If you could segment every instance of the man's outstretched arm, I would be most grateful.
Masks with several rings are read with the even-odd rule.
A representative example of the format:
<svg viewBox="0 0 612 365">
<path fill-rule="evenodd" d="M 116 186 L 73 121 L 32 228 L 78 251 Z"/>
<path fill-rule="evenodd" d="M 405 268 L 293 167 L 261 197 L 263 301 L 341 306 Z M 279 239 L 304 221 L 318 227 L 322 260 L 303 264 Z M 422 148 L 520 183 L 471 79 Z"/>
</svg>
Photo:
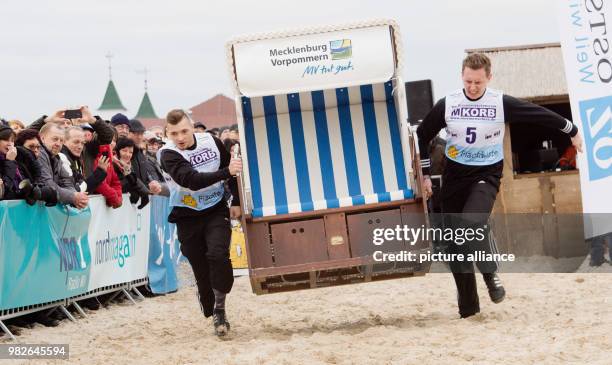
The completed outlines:
<svg viewBox="0 0 612 365">
<path fill-rule="evenodd" d="M 546 108 L 505 94 L 503 98 L 504 116 L 506 121 L 513 124 L 522 124 L 527 123 L 534 124 L 550 128 L 556 129 L 568 135 L 577 151 L 582 152 L 582 139 L 576 126 L 570 121 L 558 114 Z"/>
</svg>

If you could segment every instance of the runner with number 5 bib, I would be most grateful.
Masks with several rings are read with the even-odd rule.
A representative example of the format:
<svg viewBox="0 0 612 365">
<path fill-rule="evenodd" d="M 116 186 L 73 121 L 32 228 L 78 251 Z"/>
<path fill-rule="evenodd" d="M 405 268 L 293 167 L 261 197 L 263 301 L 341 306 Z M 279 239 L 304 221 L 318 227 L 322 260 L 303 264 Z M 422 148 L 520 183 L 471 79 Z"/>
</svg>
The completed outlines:
<svg viewBox="0 0 612 365">
<path fill-rule="evenodd" d="M 460 218 L 451 223 L 485 228 L 498 192 L 503 168 L 503 141 L 506 122 L 534 124 L 558 130 L 568 135 L 577 151 L 582 151 L 582 139 L 577 128 L 572 122 L 545 108 L 504 94 L 500 91 L 487 88 L 491 76 L 491 62 L 486 55 L 475 53 L 467 56 L 462 63 L 463 89 L 454 92 L 439 100 L 417 129 L 423 177 L 424 197 L 428 199 L 432 195 L 428 145 L 441 129 L 446 128 L 447 139 L 441 196 L 442 213 L 446 216 L 459 214 Z M 480 310 L 473 262 L 466 261 L 450 263 L 458 293 L 459 315 L 464 318 L 477 314 Z M 491 300 L 497 304 L 505 298 L 505 290 L 497 273 L 498 266 L 496 262 L 480 261 L 477 265 L 487 286 Z M 476 249 L 490 253 L 496 253 L 497 249 L 487 233 L 485 241 L 478 244 L 449 244 L 449 253 L 473 253 Z"/>
</svg>

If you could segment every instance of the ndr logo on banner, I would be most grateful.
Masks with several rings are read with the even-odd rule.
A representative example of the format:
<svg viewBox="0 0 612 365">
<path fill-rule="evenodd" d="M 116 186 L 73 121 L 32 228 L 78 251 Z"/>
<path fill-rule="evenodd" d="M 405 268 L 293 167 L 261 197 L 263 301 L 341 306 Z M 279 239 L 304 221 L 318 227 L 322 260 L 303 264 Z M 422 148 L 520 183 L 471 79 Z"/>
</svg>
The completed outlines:
<svg viewBox="0 0 612 365">
<path fill-rule="evenodd" d="M 612 175 L 612 96 L 603 97 L 580 101 L 579 105 L 580 113 L 583 126 L 587 157 L 589 166 L 589 180 L 591 181 L 606 178 Z"/>
</svg>

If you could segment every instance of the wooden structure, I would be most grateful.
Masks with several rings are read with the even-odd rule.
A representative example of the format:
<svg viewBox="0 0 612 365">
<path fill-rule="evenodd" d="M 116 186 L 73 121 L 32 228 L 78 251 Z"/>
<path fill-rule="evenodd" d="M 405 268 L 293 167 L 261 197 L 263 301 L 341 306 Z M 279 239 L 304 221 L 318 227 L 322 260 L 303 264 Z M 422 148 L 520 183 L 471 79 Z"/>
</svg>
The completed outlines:
<svg viewBox="0 0 612 365">
<path fill-rule="evenodd" d="M 335 27 L 324 27 L 238 38 L 228 43 L 228 60 L 236 94 L 236 106 L 244 167 L 240 185 L 250 275 L 253 291 L 258 294 L 422 275 L 429 270 L 429 263 L 403 262 L 375 262 L 373 256 L 374 251 L 392 252 L 407 251 L 418 254 L 430 248 L 428 241 L 410 245 L 402 240 L 389 241 L 380 246 L 373 245 L 373 230 L 405 225 L 419 227 L 425 224 L 425 207 L 418 195 L 419 168 L 414 143 L 406 122 L 405 99 L 400 75 L 401 59 L 400 40 L 397 25 L 390 20 Z M 314 89 L 285 93 L 270 92 L 264 96 L 247 96 L 241 90 L 241 80 L 236 69 L 236 45 L 246 42 L 257 42 L 321 34 L 347 29 L 363 29 L 374 26 L 387 27 L 390 40 L 394 46 L 393 62 L 395 70 L 394 76 L 381 82 L 326 89 Z"/>
<path fill-rule="evenodd" d="M 521 171 L 517 155 L 525 143 L 538 144 L 542 143 L 538 128 L 514 128 L 511 124 L 507 124 L 504 140 L 504 167 L 502 183 L 493 212 L 494 220 L 506 220 L 497 225 L 502 231 L 496 231 L 500 250 L 522 256 L 542 255 L 556 257 L 573 257 L 585 255 L 589 249 L 584 242 L 584 233 L 582 217 L 582 205 L 578 170 L 525 173 Z M 510 95 L 547 107 L 568 119 L 572 119 L 560 45 L 556 43 L 496 48 L 470 49 L 465 53 L 484 52 L 491 60 L 493 77 L 489 86 Z M 567 136 L 555 131 L 543 131 L 558 149 L 560 155 L 571 143 Z"/>
</svg>

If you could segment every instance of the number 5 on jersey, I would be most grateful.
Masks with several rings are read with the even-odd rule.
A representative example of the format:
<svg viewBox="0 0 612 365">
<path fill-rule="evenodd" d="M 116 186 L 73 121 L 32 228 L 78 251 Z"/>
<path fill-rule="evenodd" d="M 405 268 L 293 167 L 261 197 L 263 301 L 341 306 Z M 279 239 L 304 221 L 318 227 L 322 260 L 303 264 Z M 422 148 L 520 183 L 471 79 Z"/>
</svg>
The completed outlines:
<svg viewBox="0 0 612 365">
<path fill-rule="evenodd" d="M 466 142 L 469 144 L 473 144 L 476 140 L 476 127 L 467 127 L 466 132 Z"/>
</svg>

